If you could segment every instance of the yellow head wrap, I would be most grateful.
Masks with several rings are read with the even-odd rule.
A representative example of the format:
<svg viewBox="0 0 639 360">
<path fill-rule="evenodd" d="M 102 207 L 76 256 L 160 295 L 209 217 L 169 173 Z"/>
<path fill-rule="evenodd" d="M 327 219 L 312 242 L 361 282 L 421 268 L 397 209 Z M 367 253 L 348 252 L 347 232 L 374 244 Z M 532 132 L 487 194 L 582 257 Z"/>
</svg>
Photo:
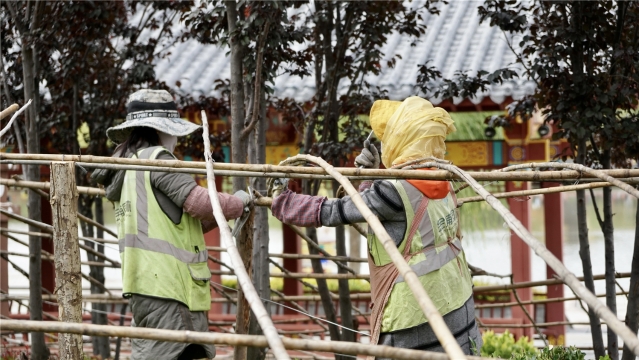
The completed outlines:
<svg viewBox="0 0 639 360">
<path fill-rule="evenodd" d="M 376 136 L 382 143 L 382 161 L 385 167 L 389 168 L 393 166 L 408 161 L 431 156 L 443 159 L 446 152 L 445 137 L 456 130 L 450 115 L 442 108 L 433 106 L 430 102 L 417 96 L 406 98 L 403 102 L 396 101 L 382 100 L 375 101 L 371 109 L 370 118 L 370 124 Z"/>
</svg>

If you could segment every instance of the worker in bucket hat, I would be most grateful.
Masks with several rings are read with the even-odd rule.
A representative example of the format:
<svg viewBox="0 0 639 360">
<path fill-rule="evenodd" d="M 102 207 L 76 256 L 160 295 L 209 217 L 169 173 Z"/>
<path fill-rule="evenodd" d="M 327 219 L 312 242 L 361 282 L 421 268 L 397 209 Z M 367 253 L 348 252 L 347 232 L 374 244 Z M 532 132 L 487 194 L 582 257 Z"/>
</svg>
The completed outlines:
<svg viewBox="0 0 639 360">
<path fill-rule="evenodd" d="M 214 217 L 207 189 L 197 185 L 192 176 L 184 173 L 132 170 L 97 170 L 92 175 L 92 179 L 106 187 L 106 198 L 114 202 L 122 266 L 123 296 L 129 299 L 133 316 L 132 326 L 159 329 L 209 331 L 207 314 L 211 303 L 209 282 L 211 274 L 208 267 L 208 256 L 203 234 L 217 226 Z M 171 95 L 166 90 L 139 90 L 128 97 L 126 122 L 107 129 L 107 136 L 118 145 L 113 157 L 156 160 L 175 160 L 173 153 L 178 137 L 188 135 L 201 127 L 180 118 L 176 105 Z M 191 359 L 214 358 L 215 346 L 140 339 L 132 339 L 132 359 Z M 225 217 L 231 219 L 240 217 L 245 207 L 249 206 L 250 198 L 247 193 L 240 191 L 234 195 L 218 194 Z"/>
<path fill-rule="evenodd" d="M 365 203 L 379 219 L 399 250 L 416 274 L 464 352 L 468 355 L 482 347 L 482 340 L 475 321 L 475 312 L 472 294 L 472 281 L 462 245 L 456 197 L 452 187 L 447 181 L 413 180 L 379 180 L 361 183 L 360 193 Z M 356 159 L 356 165 L 367 168 L 379 168 L 381 162 L 388 168 L 413 160 L 428 158 L 443 159 L 446 151 L 445 142 L 446 136 L 455 130 L 452 119 L 444 109 L 436 107 L 426 100 L 416 96 L 401 101 L 379 100 L 373 104 L 370 114 L 370 124 L 377 138 L 381 140 L 381 157 L 376 147 L 367 141 L 362 152 Z M 376 235 L 369 228 L 368 245 L 372 302 L 371 325 L 371 343 L 411 349 L 440 352 L 444 351 L 414 296 Z M 366 222 L 349 196 L 331 200 L 321 197 L 297 194 L 287 189 L 285 179 L 274 180 L 272 211 L 274 216 L 284 223 L 301 226 L 334 226 Z"/>
</svg>

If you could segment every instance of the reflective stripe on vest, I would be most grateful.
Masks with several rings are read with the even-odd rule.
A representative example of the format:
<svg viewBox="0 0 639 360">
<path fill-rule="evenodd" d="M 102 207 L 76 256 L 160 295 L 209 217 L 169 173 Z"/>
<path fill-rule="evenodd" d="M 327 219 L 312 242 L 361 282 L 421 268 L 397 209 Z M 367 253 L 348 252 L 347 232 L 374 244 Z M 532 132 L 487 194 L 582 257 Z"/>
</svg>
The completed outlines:
<svg viewBox="0 0 639 360">
<path fill-rule="evenodd" d="M 430 296 L 440 313 L 444 315 L 462 306 L 472 294 L 472 282 L 461 243 L 457 237 L 458 219 L 453 197 L 449 194 L 443 199 L 431 199 L 411 243 L 409 264 Z M 394 283 L 382 317 L 381 331 L 386 333 L 414 327 L 427 321 L 411 291 L 400 275 Z M 416 210 L 424 196 L 419 190 L 404 180 L 392 181 L 402 200 L 407 220 L 407 224 L 404 238 L 398 248 L 402 252 L 404 248 Z M 371 233 L 368 238 L 371 256 L 377 265 L 385 265 L 391 261 L 375 235 Z M 386 261 L 377 262 L 382 259 Z"/>
<path fill-rule="evenodd" d="M 184 212 L 178 224 L 174 224 L 162 210 L 153 193 L 149 171 L 126 171 L 120 202 L 116 202 L 116 219 L 118 223 L 119 245 L 122 261 L 123 295 L 138 294 L 175 300 L 184 303 L 192 311 L 204 311 L 210 309 L 210 291 L 208 281 L 211 275 L 208 266 L 208 256 L 200 222 Z M 137 157 L 144 159 L 155 159 L 159 153 L 166 150 L 161 147 L 151 147 L 138 152 Z"/>
</svg>

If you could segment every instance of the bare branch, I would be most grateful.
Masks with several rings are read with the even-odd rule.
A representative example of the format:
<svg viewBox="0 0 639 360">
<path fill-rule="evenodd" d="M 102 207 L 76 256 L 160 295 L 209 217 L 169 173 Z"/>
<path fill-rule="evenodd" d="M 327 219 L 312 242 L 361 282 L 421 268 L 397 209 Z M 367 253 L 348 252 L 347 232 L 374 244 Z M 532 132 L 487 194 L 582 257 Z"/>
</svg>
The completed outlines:
<svg viewBox="0 0 639 360">
<path fill-rule="evenodd" d="M 258 123 L 259 119 L 259 103 L 261 98 L 262 86 L 262 71 L 264 52 L 266 41 L 270 26 L 270 20 L 267 20 L 259 40 L 257 48 L 256 70 L 255 77 L 253 101 L 251 122 L 246 126 L 242 132 L 241 137 L 242 140 L 246 139 Z"/>
</svg>

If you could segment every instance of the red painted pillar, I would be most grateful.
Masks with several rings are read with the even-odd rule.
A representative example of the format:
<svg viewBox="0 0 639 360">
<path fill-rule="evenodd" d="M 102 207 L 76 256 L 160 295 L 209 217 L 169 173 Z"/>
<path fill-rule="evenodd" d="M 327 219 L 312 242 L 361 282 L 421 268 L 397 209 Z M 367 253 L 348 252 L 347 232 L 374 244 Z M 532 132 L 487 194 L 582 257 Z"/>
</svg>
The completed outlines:
<svg viewBox="0 0 639 360">
<path fill-rule="evenodd" d="M 8 276 L 8 262 L 0 257 L 0 289 L 4 293 L 8 293 L 9 289 Z M 8 204 L 8 187 L 0 184 L 0 204 Z M 8 317 L 10 313 L 9 302 L 4 301 L 0 303 L 0 315 Z M 0 251 L 8 251 L 8 238 L 0 234 Z M 5 215 L 0 215 L 0 227 L 4 228 L 8 228 L 8 219 Z M 5 164 L 0 165 L 0 173 L 2 177 L 6 177 L 8 172 L 8 166 Z M 3 210 L 9 210 L 8 208 L 3 206 Z"/>
<path fill-rule="evenodd" d="M 297 234 L 288 226 L 282 223 L 283 233 L 283 253 L 294 254 L 301 254 L 301 242 Z M 288 296 L 295 296 L 303 294 L 303 287 L 300 281 L 296 279 L 284 278 L 283 283 L 283 293 Z M 291 272 L 297 273 L 301 272 L 301 259 L 283 259 L 283 267 Z M 300 187 L 296 182 L 291 181 L 289 187 L 293 191 L 300 192 Z M 285 308 L 284 309 L 284 314 L 298 314 L 295 311 Z"/>
<path fill-rule="evenodd" d="M 556 256 L 561 261 L 563 261 L 563 208 L 562 193 L 544 194 L 544 206 L 545 238 L 546 246 L 550 252 Z M 564 307 L 564 302 L 546 303 L 546 322 L 560 322 L 565 320 Z M 547 328 L 548 339 L 551 345 L 565 345 L 565 325 L 560 325 Z M 564 297 L 564 288 L 563 284 L 547 286 L 547 298 L 560 298 Z M 556 273 L 547 265 L 547 278 L 552 279 Z M 542 183 L 543 188 L 559 186 L 559 183 Z"/>
<path fill-rule="evenodd" d="M 517 235 L 511 232 L 511 256 L 512 262 L 511 264 L 514 283 L 531 281 L 531 251 L 528 245 L 523 242 Z M 530 229 L 530 201 L 524 201 L 520 198 L 509 198 L 508 203 L 510 210 L 517 219 L 528 229 Z M 510 182 L 506 182 L 506 191 L 511 191 L 526 190 L 530 188 L 527 182 L 514 181 Z M 521 301 L 525 301 L 532 300 L 532 288 L 525 288 L 523 289 L 518 289 L 517 293 Z M 530 322 L 521 308 L 517 306 L 512 308 L 512 314 L 513 318 L 521 318 L 525 324 L 530 324 Z M 533 328 L 524 328 L 524 335 L 532 338 Z M 526 305 L 527 311 L 533 316 L 533 305 Z M 514 296 L 511 296 L 513 301 L 515 301 Z"/>
<path fill-rule="evenodd" d="M 220 247 L 220 237 L 219 228 L 215 228 L 204 235 L 206 246 Z M 218 302 L 212 302 L 208 317 L 211 318 L 215 315 L 223 314 L 223 304 Z M 221 275 L 217 274 L 211 276 L 211 284 L 221 284 L 222 282 Z M 222 188 L 223 178 L 219 176 L 215 176 L 216 189 L 220 192 Z M 208 264 L 211 269 L 219 271 L 222 268 L 219 264 L 209 260 Z M 211 288 L 211 298 L 221 298 L 223 297 Z M 211 255 L 221 260 L 221 252 L 208 251 Z"/>
</svg>

